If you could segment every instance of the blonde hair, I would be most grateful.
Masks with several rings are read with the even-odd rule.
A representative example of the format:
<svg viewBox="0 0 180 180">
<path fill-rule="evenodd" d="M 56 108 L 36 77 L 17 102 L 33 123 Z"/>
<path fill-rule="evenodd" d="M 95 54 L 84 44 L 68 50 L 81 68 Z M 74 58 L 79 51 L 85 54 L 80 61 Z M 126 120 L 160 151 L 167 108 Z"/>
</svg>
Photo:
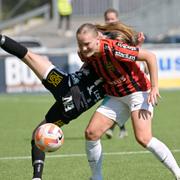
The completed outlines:
<svg viewBox="0 0 180 180">
<path fill-rule="evenodd" d="M 96 25 L 89 23 L 82 24 L 78 29 L 76 33 L 76 37 L 78 38 L 78 35 L 83 34 L 91 33 L 95 36 L 93 37 L 97 37 L 99 31 L 103 33 L 112 33 L 115 37 L 112 39 L 117 39 L 129 45 L 136 46 L 138 43 L 138 33 L 131 27 L 124 24 L 120 22 L 115 23 L 100 25 L 98 24 Z"/>
<path fill-rule="evenodd" d="M 107 33 L 106 32 L 117 34 L 116 35 L 115 39 L 117 39 L 121 41 L 130 45 L 135 46 L 138 44 L 138 33 L 131 27 L 122 23 L 123 22 L 117 22 L 115 23 L 114 23 L 102 25 L 97 24 L 96 27 L 97 29 L 103 33 Z"/>
<path fill-rule="evenodd" d="M 84 23 L 86 24 L 82 24 L 78 29 L 76 33 L 76 37 L 81 34 L 86 34 L 90 32 L 91 33 L 95 36 L 94 37 L 98 36 L 98 30 L 96 26 L 90 23 Z"/>
</svg>

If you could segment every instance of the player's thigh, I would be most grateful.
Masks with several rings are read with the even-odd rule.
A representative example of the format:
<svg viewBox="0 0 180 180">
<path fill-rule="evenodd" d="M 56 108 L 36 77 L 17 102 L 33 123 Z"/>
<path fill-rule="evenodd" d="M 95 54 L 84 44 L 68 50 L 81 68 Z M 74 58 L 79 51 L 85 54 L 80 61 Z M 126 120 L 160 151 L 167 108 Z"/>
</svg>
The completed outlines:
<svg viewBox="0 0 180 180">
<path fill-rule="evenodd" d="M 111 127 L 114 123 L 114 121 L 109 118 L 101 113 L 96 111 L 92 117 L 85 131 L 85 133 L 86 139 L 95 140 L 99 139 L 104 133 L 105 131 Z"/>
<path fill-rule="evenodd" d="M 47 123 L 53 123 L 59 126 L 60 127 L 64 125 L 64 124 L 68 124 L 70 120 L 70 119 L 67 118 L 67 116 L 65 116 L 65 113 L 63 107 L 62 109 L 63 105 L 63 104 L 56 101 L 51 107 L 48 111 L 45 116 L 46 122 Z"/>
<path fill-rule="evenodd" d="M 97 110 L 99 112 L 116 122 L 120 127 L 124 125 L 127 120 L 129 119 L 130 115 L 130 110 L 127 104 L 123 102 L 122 102 L 121 98 L 117 97 L 110 96 L 106 96 L 103 101 L 101 105 Z"/>
<path fill-rule="evenodd" d="M 152 137 L 152 113 L 147 110 L 141 109 L 139 110 L 138 110 L 131 112 L 131 118 L 134 131 L 136 139 L 142 144 L 145 146 L 146 146 L 146 145 Z"/>
</svg>

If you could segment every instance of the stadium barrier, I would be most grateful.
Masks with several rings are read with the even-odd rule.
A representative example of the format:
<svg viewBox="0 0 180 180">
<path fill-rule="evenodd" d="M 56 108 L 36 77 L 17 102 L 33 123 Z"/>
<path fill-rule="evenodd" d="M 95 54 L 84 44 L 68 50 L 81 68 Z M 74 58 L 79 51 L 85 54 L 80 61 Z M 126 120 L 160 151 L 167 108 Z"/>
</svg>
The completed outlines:
<svg viewBox="0 0 180 180">
<path fill-rule="evenodd" d="M 151 50 L 156 54 L 158 62 L 159 83 L 159 87 L 162 88 L 180 88 L 180 49 L 155 49 L 157 50 Z"/>
<path fill-rule="evenodd" d="M 23 63 L 15 57 L 4 53 L 0 51 L 0 93 L 7 93 L 30 92 L 45 92 L 46 90 L 33 72 Z M 156 54 L 158 62 L 159 78 L 159 88 L 180 88 L 180 48 L 174 48 L 160 49 L 162 48 L 153 49 L 149 49 Z M 62 70 L 69 73 L 73 72 L 77 70 L 81 67 L 82 63 L 79 58 L 75 51 L 76 49 L 68 51 L 64 51 L 56 49 L 52 49 L 50 50 L 48 49 L 38 53 L 46 56 L 57 66 Z"/>
</svg>

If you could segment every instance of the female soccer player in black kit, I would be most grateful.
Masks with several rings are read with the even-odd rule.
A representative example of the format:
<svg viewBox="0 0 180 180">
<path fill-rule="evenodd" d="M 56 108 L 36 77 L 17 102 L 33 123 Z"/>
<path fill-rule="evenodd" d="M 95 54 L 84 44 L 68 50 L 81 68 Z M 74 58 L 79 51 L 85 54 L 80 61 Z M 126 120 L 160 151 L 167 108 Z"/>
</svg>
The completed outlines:
<svg viewBox="0 0 180 180">
<path fill-rule="evenodd" d="M 74 73 L 70 74 L 63 72 L 53 65 L 48 59 L 43 56 L 38 55 L 28 50 L 28 49 L 12 39 L 4 35 L 0 35 L 0 45 L 2 49 L 11 54 L 17 57 L 30 67 L 41 81 L 44 86 L 52 93 L 56 101 L 49 110 L 45 116 L 45 118 L 35 129 L 32 135 L 32 139 L 31 143 L 32 149 L 32 154 L 33 176 L 33 180 L 41 180 L 42 176 L 43 166 L 45 158 L 45 153 L 38 149 L 35 144 L 34 139 L 34 135 L 35 131 L 41 124 L 48 123 L 54 123 L 60 126 L 67 124 L 72 120 L 76 118 L 81 114 L 87 110 L 104 97 L 104 92 L 102 87 L 102 83 L 101 79 L 97 78 L 95 72 L 89 67 L 83 67 L 78 71 Z"/>
</svg>

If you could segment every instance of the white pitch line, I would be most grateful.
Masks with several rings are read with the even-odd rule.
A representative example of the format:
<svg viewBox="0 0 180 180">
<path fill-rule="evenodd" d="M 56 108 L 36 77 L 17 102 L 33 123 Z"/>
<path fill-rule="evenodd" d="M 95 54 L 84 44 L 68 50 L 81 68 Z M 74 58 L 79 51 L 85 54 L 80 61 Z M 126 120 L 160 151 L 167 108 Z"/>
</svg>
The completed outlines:
<svg viewBox="0 0 180 180">
<path fill-rule="evenodd" d="M 131 151 L 129 152 L 114 152 L 104 153 L 102 154 L 106 156 L 123 155 L 127 155 L 142 154 L 147 154 L 151 153 L 148 151 Z M 64 158 L 79 157 L 84 157 L 87 155 L 85 154 L 62 154 L 58 155 L 46 155 L 46 158 Z M 31 156 L 17 156 L 13 157 L 0 157 L 0 160 L 22 160 L 31 159 Z M 171 152 L 175 153 L 179 153 L 180 151 L 180 149 L 173 149 L 175 150 L 171 150 Z"/>
</svg>

